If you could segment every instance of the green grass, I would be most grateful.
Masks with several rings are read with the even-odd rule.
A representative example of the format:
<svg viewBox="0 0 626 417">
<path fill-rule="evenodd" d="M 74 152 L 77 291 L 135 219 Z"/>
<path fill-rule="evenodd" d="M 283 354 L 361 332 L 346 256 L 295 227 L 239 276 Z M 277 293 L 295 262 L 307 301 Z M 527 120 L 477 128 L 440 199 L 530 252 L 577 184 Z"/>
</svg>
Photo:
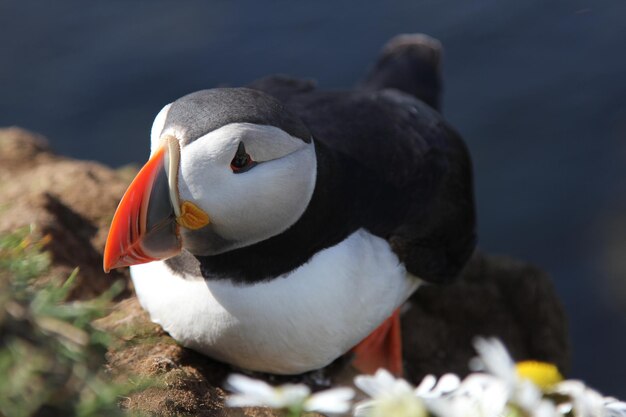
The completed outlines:
<svg viewBox="0 0 626 417">
<path fill-rule="evenodd" d="M 132 391 L 146 387 L 147 383 L 129 381 L 123 384 L 111 382 L 103 372 L 102 367 L 107 348 L 113 341 L 110 335 L 93 326 L 93 321 L 107 313 L 113 297 L 122 290 L 120 282 L 98 297 L 87 301 L 67 301 L 67 297 L 74 284 L 75 272 L 67 279 L 46 278 L 50 270 L 50 257 L 43 249 L 44 241 L 35 239 L 31 231 L 27 229 L 0 236 L 0 414 L 9 417 L 20 417 L 56 415 L 88 417 L 93 416 L 118 416 L 127 415 L 117 406 L 120 398 Z"/>
</svg>

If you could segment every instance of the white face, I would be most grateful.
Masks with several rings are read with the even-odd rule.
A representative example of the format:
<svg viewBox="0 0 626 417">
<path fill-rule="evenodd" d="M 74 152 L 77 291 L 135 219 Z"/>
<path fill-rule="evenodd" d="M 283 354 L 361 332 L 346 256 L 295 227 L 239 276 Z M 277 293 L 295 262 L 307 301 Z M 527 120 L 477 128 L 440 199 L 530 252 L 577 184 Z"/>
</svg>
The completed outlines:
<svg viewBox="0 0 626 417">
<path fill-rule="evenodd" d="M 181 148 L 178 181 L 178 190 L 181 201 L 191 201 L 207 213 L 211 224 L 195 232 L 183 229 L 183 245 L 195 255 L 212 255 L 256 243 L 281 233 L 295 223 L 304 212 L 310 201 L 314 189 L 316 177 L 316 157 L 313 143 L 306 143 L 276 127 L 246 123 L 232 123 L 215 130 Z M 167 105 L 155 120 L 152 134 L 153 150 L 163 137 L 170 135 L 180 138 L 184 135 L 184 128 L 170 127 L 164 130 L 161 113 L 167 113 Z M 238 173 L 233 172 L 231 165 L 240 143 L 244 144 L 246 151 L 257 164 L 247 171 Z"/>
</svg>

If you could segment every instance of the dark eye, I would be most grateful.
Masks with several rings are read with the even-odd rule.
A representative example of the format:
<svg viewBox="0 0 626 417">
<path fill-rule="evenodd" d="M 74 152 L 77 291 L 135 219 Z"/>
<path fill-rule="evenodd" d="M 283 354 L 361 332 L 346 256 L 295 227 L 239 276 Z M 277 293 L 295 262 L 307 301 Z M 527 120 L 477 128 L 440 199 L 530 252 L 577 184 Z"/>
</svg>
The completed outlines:
<svg viewBox="0 0 626 417">
<path fill-rule="evenodd" d="M 231 162 L 230 166 L 233 173 L 241 173 L 247 171 L 256 165 L 256 162 L 252 160 L 250 156 L 246 151 L 243 142 L 240 142 L 236 153 Z"/>
</svg>

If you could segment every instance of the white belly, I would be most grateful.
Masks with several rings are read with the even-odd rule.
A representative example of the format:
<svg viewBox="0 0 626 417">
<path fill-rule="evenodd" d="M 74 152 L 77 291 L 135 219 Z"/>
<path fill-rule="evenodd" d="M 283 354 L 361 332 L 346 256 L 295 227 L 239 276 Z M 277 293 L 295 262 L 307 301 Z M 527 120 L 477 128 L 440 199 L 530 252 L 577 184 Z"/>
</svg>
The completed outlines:
<svg viewBox="0 0 626 417">
<path fill-rule="evenodd" d="M 131 267 L 131 274 L 139 300 L 154 322 L 158 323 L 175 339 L 184 345 L 212 357 L 245 369 L 282 374 L 294 374 L 324 367 L 354 346 L 370 333 L 398 307 L 418 286 L 421 280 L 408 274 L 385 240 L 359 230 L 337 245 L 319 252 L 307 263 L 289 273 L 270 281 L 251 285 L 236 285 L 228 280 L 212 281 L 174 276 L 161 261 Z"/>
</svg>

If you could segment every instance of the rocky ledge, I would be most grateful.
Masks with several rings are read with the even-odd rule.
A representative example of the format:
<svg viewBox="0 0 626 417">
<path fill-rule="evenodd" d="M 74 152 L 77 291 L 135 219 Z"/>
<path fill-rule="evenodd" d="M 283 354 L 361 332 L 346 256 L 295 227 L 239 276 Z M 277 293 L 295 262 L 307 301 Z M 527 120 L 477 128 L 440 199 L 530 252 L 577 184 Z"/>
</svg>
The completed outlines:
<svg viewBox="0 0 626 417">
<path fill-rule="evenodd" d="M 149 378 L 157 379 L 159 383 L 122 399 L 121 407 L 157 416 L 189 415 L 204 416 L 274 416 L 268 409 L 224 409 L 223 380 L 233 369 L 228 366 L 181 347 L 149 319 L 136 300 L 126 270 L 106 275 L 102 270 L 102 252 L 109 224 L 116 206 L 136 169 L 115 170 L 98 163 L 74 160 L 53 154 L 42 137 L 18 128 L 7 128 L 0 131 L 0 234 L 26 226 L 33 226 L 37 232 L 50 237 L 46 247 L 52 257 L 54 274 L 67 274 L 77 266 L 81 268 L 71 298 L 86 299 L 99 294 L 120 278 L 126 282 L 126 289 L 108 316 L 97 323 L 117 337 L 106 357 L 106 367 L 112 379 L 121 380 Z M 477 252 L 458 281 L 451 285 L 422 287 L 409 300 L 402 317 L 403 345 L 407 379 L 416 383 L 425 375 L 452 372 L 462 375 L 468 373 L 467 362 L 474 354 L 471 342 L 475 336 L 497 336 L 503 341 L 516 360 L 533 359 L 555 363 L 565 375 L 570 360 L 565 315 L 548 276 L 539 269 L 519 261 Z M 322 384 L 335 385 L 348 383 L 354 372 L 347 361 L 339 361 L 323 374 Z M 310 375 L 288 379 L 311 381 Z M 270 376 L 256 375 L 273 381 Z"/>
</svg>

